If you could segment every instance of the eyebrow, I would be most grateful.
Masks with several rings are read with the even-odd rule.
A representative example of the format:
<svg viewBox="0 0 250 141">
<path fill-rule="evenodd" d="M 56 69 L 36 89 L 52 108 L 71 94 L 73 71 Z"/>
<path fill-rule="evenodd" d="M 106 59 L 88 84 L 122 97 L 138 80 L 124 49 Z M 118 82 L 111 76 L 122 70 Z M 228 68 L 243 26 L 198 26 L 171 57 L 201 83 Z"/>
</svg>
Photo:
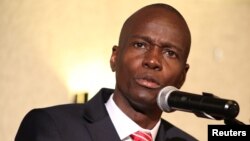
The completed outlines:
<svg viewBox="0 0 250 141">
<path fill-rule="evenodd" d="M 157 45 L 156 43 L 157 46 L 164 47 L 173 48 L 180 52 L 184 52 L 185 51 L 181 48 L 171 43 L 167 42 L 161 42 L 160 45 Z M 132 35 L 131 38 L 137 38 L 142 39 L 150 43 L 150 44 L 156 44 L 154 43 L 153 39 L 147 36 L 139 35 L 135 34 L 137 35 Z"/>
</svg>

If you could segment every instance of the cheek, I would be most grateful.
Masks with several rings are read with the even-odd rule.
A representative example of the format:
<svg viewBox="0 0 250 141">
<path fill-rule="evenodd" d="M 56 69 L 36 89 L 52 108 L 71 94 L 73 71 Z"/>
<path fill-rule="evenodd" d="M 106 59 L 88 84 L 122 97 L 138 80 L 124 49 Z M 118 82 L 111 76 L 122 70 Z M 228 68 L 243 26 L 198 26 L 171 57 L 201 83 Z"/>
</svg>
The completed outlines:
<svg viewBox="0 0 250 141">
<path fill-rule="evenodd" d="M 136 55 L 135 51 L 132 50 L 131 52 L 129 49 L 125 52 L 124 53 L 124 54 L 122 58 L 120 58 L 119 67 L 120 69 L 121 67 L 121 71 L 127 71 L 132 73 L 133 72 L 137 70 L 141 65 L 142 59 L 141 55 L 138 55 L 138 52 Z"/>
<path fill-rule="evenodd" d="M 117 66 L 117 70 L 116 72 L 118 77 L 123 78 L 120 80 L 123 80 L 130 76 L 133 71 L 135 61 L 134 61 L 129 57 L 125 56 L 124 55 L 122 59 L 121 57 Z"/>
<path fill-rule="evenodd" d="M 126 52 L 124 56 L 119 59 L 119 61 L 116 72 L 117 82 L 119 79 L 119 81 L 129 87 L 131 85 L 132 85 L 135 74 L 137 74 L 138 70 L 140 70 L 141 63 L 141 59 L 133 54 L 129 52 Z"/>
<path fill-rule="evenodd" d="M 170 85 L 177 86 L 182 78 L 182 73 L 181 68 L 180 66 L 172 65 L 173 66 L 164 67 L 162 75 L 161 79 L 162 78 L 164 84 L 166 85 Z"/>
</svg>

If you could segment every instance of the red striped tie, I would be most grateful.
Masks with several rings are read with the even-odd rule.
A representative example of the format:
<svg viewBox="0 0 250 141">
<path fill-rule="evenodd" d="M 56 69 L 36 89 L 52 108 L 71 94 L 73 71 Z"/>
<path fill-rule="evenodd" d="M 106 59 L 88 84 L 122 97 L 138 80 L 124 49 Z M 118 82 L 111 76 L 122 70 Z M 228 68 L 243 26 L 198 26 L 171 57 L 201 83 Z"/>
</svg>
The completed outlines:
<svg viewBox="0 0 250 141">
<path fill-rule="evenodd" d="M 134 133 L 129 136 L 131 137 L 133 141 L 152 141 L 152 137 L 150 133 L 139 131 L 138 131 Z"/>
</svg>

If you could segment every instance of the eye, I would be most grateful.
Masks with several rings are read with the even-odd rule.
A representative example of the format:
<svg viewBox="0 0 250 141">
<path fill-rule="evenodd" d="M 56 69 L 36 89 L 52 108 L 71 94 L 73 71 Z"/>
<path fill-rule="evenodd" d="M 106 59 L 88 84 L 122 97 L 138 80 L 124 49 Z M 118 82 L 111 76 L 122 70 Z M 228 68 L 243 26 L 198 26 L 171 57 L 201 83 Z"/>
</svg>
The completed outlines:
<svg viewBox="0 0 250 141">
<path fill-rule="evenodd" d="M 133 46 L 136 48 L 145 48 L 146 46 L 146 44 L 141 42 L 136 42 L 132 44 L 134 45 Z"/>
<path fill-rule="evenodd" d="M 168 49 L 163 52 L 167 55 L 166 56 L 173 58 L 177 58 L 177 53 L 175 51 Z"/>
</svg>

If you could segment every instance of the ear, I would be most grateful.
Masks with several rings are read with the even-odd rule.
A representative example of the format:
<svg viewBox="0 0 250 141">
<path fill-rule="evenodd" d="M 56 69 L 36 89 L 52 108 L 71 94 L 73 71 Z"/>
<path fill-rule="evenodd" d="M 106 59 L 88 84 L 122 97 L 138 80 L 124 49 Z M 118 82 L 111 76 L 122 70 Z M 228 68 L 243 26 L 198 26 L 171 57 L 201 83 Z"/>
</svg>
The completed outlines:
<svg viewBox="0 0 250 141">
<path fill-rule="evenodd" d="M 118 53 L 117 49 L 118 51 L 118 46 L 114 45 L 116 46 L 113 46 L 112 50 L 112 54 L 110 60 L 110 66 L 112 71 L 115 72 L 116 70 L 116 65 L 117 61 L 116 63 L 117 57 L 117 51 Z"/>
<path fill-rule="evenodd" d="M 189 64 L 186 64 L 184 69 L 182 73 L 182 75 L 177 88 L 180 89 L 184 83 L 186 79 L 186 75 L 190 67 Z"/>
</svg>

